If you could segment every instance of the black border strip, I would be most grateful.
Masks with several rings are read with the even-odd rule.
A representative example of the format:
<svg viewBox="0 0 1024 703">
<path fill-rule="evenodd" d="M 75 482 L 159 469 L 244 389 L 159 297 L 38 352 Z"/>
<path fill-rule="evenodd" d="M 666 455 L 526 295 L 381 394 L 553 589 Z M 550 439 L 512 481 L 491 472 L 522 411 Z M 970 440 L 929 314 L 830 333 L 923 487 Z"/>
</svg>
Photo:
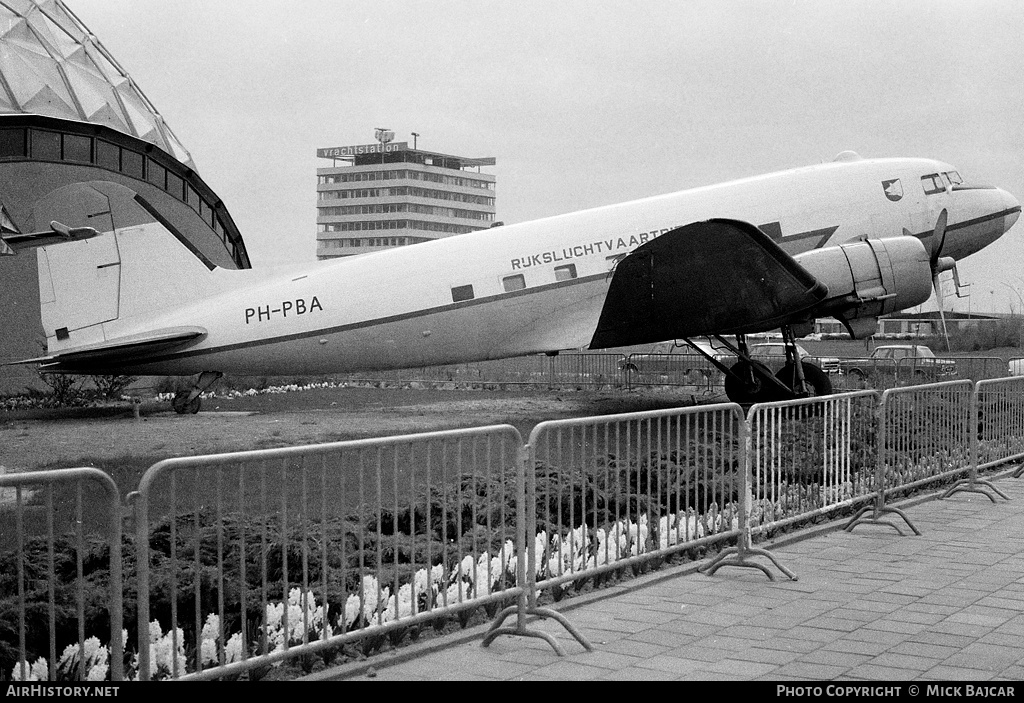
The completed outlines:
<svg viewBox="0 0 1024 703">
<path fill-rule="evenodd" d="M 191 242 L 167 220 L 160 214 L 158 210 L 147 201 L 139 194 L 135 192 L 134 199 L 138 203 L 180 242 L 206 266 L 211 271 L 218 267 L 210 260 Z"/>
</svg>

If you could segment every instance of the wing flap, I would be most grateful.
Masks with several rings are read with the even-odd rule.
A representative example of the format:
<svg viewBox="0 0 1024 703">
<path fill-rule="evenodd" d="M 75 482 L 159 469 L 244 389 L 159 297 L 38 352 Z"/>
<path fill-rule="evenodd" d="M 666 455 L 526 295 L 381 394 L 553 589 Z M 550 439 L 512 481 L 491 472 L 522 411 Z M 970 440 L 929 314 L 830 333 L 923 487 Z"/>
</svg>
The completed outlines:
<svg viewBox="0 0 1024 703">
<path fill-rule="evenodd" d="M 175 348 L 190 346 L 200 341 L 208 332 L 202 327 L 172 327 L 113 339 L 97 344 L 63 350 L 48 356 L 12 362 L 14 364 L 42 364 L 45 370 L 72 372 L 86 372 L 113 369 L 121 366 L 143 362 L 146 357 Z"/>
<path fill-rule="evenodd" d="M 748 333 L 771 330 L 800 317 L 826 297 L 829 290 L 755 225 L 735 220 L 715 219 L 680 227 L 642 245 L 617 264 L 590 348 L 606 348 L 706 335 Z"/>
</svg>

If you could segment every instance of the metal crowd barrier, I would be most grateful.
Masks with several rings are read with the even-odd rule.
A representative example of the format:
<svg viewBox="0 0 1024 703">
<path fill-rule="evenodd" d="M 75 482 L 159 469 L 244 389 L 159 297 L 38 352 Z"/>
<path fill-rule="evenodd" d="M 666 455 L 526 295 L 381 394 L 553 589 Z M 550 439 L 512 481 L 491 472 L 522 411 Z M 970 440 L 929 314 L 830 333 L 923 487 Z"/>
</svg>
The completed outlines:
<svg viewBox="0 0 1024 703">
<path fill-rule="evenodd" d="M 483 606 L 495 608 L 520 594 L 517 576 L 525 559 L 517 526 L 523 524 L 522 438 L 516 429 L 506 425 L 404 436 L 166 460 L 152 466 L 143 477 L 134 501 L 138 552 L 138 641 L 159 643 L 139 652 L 139 678 L 221 678 L 247 671 L 258 676 L 271 665 L 288 657 L 305 656 L 369 635 L 384 635 Z"/>
<path fill-rule="evenodd" d="M 89 467 L 0 475 L 0 542 L 14 562 L 5 564 L 3 604 L 5 630 L 17 633 L 17 643 L 6 643 L 5 651 L 16 651 L 17 661 L 3 661 L 4 672 L 16 680 L 102 680 L 109 675 L 111 681 L 123 680 L 123 645 L 121 527 L 122 515 L 117 487 L 111 476 L 98 469 Z M 92 578 L 93 572 L 107 572 L 107 579 Z M 30 669 L 29 652 L 35 656 Z M 101 645 L 97 637 L 110 645 Z"/>
<path fill-rule="evenodd" d="M 710 575 L 723 566 L 759 568 L 772 581 L 774 576 L 768 568 L 752 560 L 752 556 L 764 556 L 793 581 L 798 578 L 768 551 L 753 546 L 754 535 L 764 535 L 792 524 L 852 506 L 869 497 L 874 459 L 874 409 L 878 395 L 873 391 L 860 391 L 831 396 L 753 405 L 746 417 L 743 483 L 744 506 L 741 516 L 741 534 L 736 546 L 725 550 L 700 570 Z"/>
<path fill-rule="evenodd" d="M 962 473 L 970 466 L 970 414 L 973 385 L 968 379 L 892 389 L 883 392 L 879 409 L 880 423 L 880 458 L 885 468 L 885 483 L 887 496 Z"/>
<path fill-rule="evenodd" d="M 998 464 L 1024 458 L 1024 376 L 980 381 L 976 386 L 977 408 L 976 412 L 977 426 L 977 463 L 979 469 L 992 467 Z"/>
<path fill-rule="evenodd" d="M 618 387 L 625 383 L 621 366 L 625 358 L 622 354 L 600 353 L 565 353 L 552 357 L 548 357 L 550 365 L 550 385 L 570 385 L 590 387 Z"/>
<path fill-rule="evenodd" d="M 974 492 L 985 495 L 995 502 L 993 493 L 1005 499 L 1010 499 L 992 483 L 978 477 L 978 470 L 1024 458 L 1024 376 L 980 381 L 976 385 L 972 400 L 972 417 L 977 424 L 976 430 L 971 432 L 971 471 L 968 479 L 962 480 L 945 492 L 944 498 L 960 491 Z M 1016 479 L 1024 473 L 1024 463 L 1013 474 Z"/>
<path fill-rule="evenodd" d="M 996 357 L 945 357 L 954 361 L 956 365 L 956 373 L 954 377 L 958 379 L 969 379 L 976 382 L 983 380 L 1003 378 L 1007 376 L 1007 363 L 1000 358 Z"/>
<path fill-rule="evenodd" d="M 517 430 L 509 425 L 161 461 L 146 472 L 133 499 L 137 556 L 137 629 L 139 678 L 232 678 L 247 670 L 256 679 L 274 664 L 292 656 L 306 662 L 344 643 L 400 636 L 410 628 L 468 615 L 479 606 L 497 615 L 483 643 L 505 633 L 542 637 L 562 653 L 553 636 L 526 628 L 530 614 L 556 618 L 586 649 L 591 646 L 561 615 L 536 605 L 541 590 L 558 597 L 572 584 L 717 543 L 737 542 L 701 569 L 710 574 L 724 565 L 751 566 L 774 575 L 749 557 L 765 555 L 789 578 L 797 577 L 753 541 L 790 525 L 874 499 L 874 522 L 884 512 L 902 513 L 884 505 L 890 495 L 970 471 L 973 486 L 978 468 L 1024 458 L 1024 377 L 979 381 L 958 381 L 755 405 L 745 418 L 739 405 L 729 404 L 544 422 L 535 427 L 526 446 Z M 5 545 L 13 542 L 17 592 L 4 594 L 18 614 L 18 679 L 39 675 L 29 653 L 57 663 L 57 642 L 69 642 L 69 621 L 77 623 L 77 651 L 43 676 L 84 678 L 108 665 L 112 681 L 123 677 L 120 509 L 113 479 L 95 468 L 0 476 L 0 499 L 14 504 L 0 513 Z M 101 535 L 109 561 L 109 648 L 98 654 L 103 625 L 86 621 L 89 534 Z M 75 559 L 74 594 L 60 587 L 59 568 L 69 568 L 68 553 Z M 77 530 L 65 549 L 59 536 L 62 525 Z M 513 614 L 516 627 L 501 626 Z"/>
<path fill-rule="evenodd" d="M 899 515 L 915 534 L 922 534 L 904 512 L 885 504 L 889 496 L 970 471 L 972 466 L 970 427 L 975 386 L 968 380 L 962 380 L 891 389 L 883 392 L 878 408 L 877 464 L 875 474 L 875 499 L 870 517 L 866 508 L 857 513 L 843 528 L 851 532 L 858 524 L 885 524 L 903 533 L 897 525 L 882 518 L 887 514 Z"/>
<path fill-rule="evenodd" d="M 750 443 L 749 455 L 753 492 L 751 533 L 756 534 L 767 533 L 801 520 L 829 513 L 861 501 L 871 492 L 875 461 L 875 409 L 879 395 L 874 391 L 858 391 L 832 396 L 755 405 L 749 411 L 747 421 Z"/>
<path fill-rule="evenodd" d="M 733 403 L 708 406 L 542 422 L 530 434 L 527 477 L 528 513 L 528 540 L 527 590 L 535 600 L 539 590 L 549 590 L 557 597 L 571 582 L 664 557 L 669 554 L 735 538 L 738 533 L 739 495 L 742 467 L 742 409 Z"/>
<path fill-rule="evenodd" d="M 377 372 L 372 374 L 348 374 L 350 381 L 403 383 L 446 383 L 478 385 L 529 386 L 619 387 L 625 383 L 625 374 L 622 369 L 624 356 L 620 354 L 600 353 L 564 353 L 553 356 L 540 354 L 463 364 Z"/>
</svg>

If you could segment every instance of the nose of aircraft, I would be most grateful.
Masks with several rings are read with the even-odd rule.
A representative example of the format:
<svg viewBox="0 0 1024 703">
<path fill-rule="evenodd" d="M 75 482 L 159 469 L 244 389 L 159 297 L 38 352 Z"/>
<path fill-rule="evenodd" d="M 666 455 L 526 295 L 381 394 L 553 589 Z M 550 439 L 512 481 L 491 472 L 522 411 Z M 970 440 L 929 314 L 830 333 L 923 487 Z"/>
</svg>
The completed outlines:
<svg viewBox="0 0 1024 703">
<path fill-rule="evenodd" d="M 1004 218 L 1004 232 L 1008 231 L 1017 220 L 1020 214 L 1021 208 L 1019 201 L 1010 193 L 1002 189 L 998 189 L 1001 197 L 1004 203 L 1004 208 L 1007 213 Z"/>
</svg>

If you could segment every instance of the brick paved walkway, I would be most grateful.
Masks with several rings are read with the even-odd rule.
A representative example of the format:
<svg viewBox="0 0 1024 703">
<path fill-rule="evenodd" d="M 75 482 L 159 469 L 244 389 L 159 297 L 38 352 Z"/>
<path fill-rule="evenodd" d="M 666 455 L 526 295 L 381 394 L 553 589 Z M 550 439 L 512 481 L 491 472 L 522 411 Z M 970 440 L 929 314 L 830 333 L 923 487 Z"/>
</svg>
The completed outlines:
<svg viewBox="0 0 1024 703">
<path fill-rule="evenodd" d="M 800 579 L 769 582 L 760 571 L 727 567 L 710 577 L 683 568 L 660 572 L 559 606 L 561 610 L 590 640 L 596 651 L 587 652 L 552 620 L 532 624 L 557 636 L 569 655 L 560 658 L 540 639 L 500 636 L 487 648 L 480 647 L 483 627 L 460 637 L 414 646 L 318 674 L 317 679 L 348 678 L 387 680 L 670 680 L 674 679 L 757 680 L 1023 680 L 1024 672 L 1024 480 L 1005 477 L 996 484 L 1013 499 L 994 504 L 982 495 L 962 493 L 948 499 L 917 502 L 905 510 L 924 535 L 900 537 L 889 527 L 861 526 L 854 532 L 811 530 L 806 537 L 771 549 Z"/>
</svg>

